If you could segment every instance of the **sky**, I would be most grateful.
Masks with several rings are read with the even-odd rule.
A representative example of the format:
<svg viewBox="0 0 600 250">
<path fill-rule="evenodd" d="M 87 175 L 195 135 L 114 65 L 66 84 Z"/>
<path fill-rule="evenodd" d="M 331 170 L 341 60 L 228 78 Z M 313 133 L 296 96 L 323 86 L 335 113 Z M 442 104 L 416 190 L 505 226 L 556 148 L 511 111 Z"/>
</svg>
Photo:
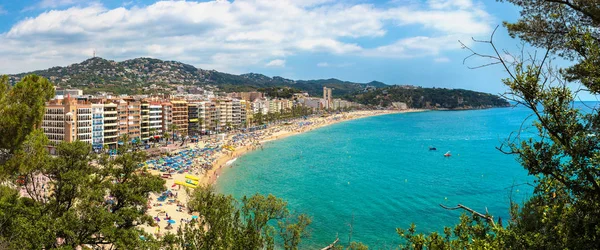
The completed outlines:
<svg viewBox="0 0 600 250">
<path fill-rule="evenodd" d="M 379 81 L 389 84 L 407 84 L 428 87 L 461 88 L 497 94 L 505 92 L 506 88 L 500 80 L 508 76 L 501 66 L 468 69 L 486 62 L 475 60 L 462 61 L 471 53 L 461 47 L 459 40 L 478 51 L 486 53 L 490 52 L 488 45 L 473 42 L 472 38 L 488 40 L 496 26 L 500 25 L 494 37 L 497 46 L 516 53 L 521 42 L 508 36 L 502 21 L 515 21 L 519 15 L 519 9 L 507 3 L 499 3 L 494 0 L 266 0 L 168 1 L 142 0 L 123 1 L 108 0 L 0 0 L 0 74 L 18 73 L 77 63 L 96 55 L 106 59 L 118 61 L 141 57 L 180 61 L 204 69 L 210 69 L 237 74 L 253 72 L 299 80 L 337 78 L 343 80 L 359 82 Z"/>
</svg>

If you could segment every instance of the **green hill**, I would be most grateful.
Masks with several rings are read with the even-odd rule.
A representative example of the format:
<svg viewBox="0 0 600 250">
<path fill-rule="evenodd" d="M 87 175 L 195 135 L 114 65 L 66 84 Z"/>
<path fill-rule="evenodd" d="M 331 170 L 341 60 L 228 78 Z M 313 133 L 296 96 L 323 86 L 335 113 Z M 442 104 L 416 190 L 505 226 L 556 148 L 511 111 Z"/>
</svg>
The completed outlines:
<svg viewBox="0 0 600 250">
<path fill-rule="evenodd" d="M 96 57 L 64 67 L 55 67 L 47 69 L 13 75 L 10 80 L 14 82 L 27 74 L 35 74 L 46 77 L 56 84 L 65 87 L 82 88 L 87 93 L 92 93 L 100 91 L 114 90 L 126 94 L 135 93 L 135 89 L 152 84 L 215 85 L 225 91 L 237 91 L 254 90 L 261 88 L 279 86 L 287 86 L 305 91 L 312 95 L 321 95 L 323 86 L 337 89 L 334 93 L 337 97 L 364 90 L 369 87 L 379 87 L 388 86 L 380 82 L 358 83 L 343 81 L 337 79 L 315 80 L 301 80 L 297 81 L 276 76 L 270 77 L 260 74 L 253 73 L 238 75 L 211 70 L 203 70 L 190 65 L 174 61 L 165 61 L 149 58 L 139 58 L 118 62 Z"/>
<path fill-rule="evenodd" d="M 430 88 L 426 88 L 411 86 L 388 86 L 390 87 L 379 88 L 375 90 L 362 93 L 358 93 L 346 96 L 345 99 L 367 105 L 388 107 L 394 102 L 401 102 L 406 103 L 408 107 L 413 108 L 436 109 L 473 109 L 497 107 L 505 107 L 510 106 L 508 101 L 496 95 L 485 93 L 461 89 Z"/>
<path fill-rule="evenodd" d="M 153 84 L 162 86 L 166 89 L 173 89 L 173 85 L 215 86 L 223 92 L 260 90 L 273 92 L 276 87 L 291 88 L 281 95 L 286 97 L 295 91 L 303 91 L 308 93 L 312 96 L 322 96 L 323 87 L 334 88 L 333 96 L 369 105 L 382 106 L 389 106 L 393 102 L 403 102 L 413 108 L 443 108 L 450 109 L 495 107 L 509 105 L 504 99 L 494 95 L 466 90 L 454 89 L 425 88 L 410 86 L 387 85 L 381 82 L 356 83 L 333 78 L 316 80 L 292 80 L 277 76 L 269 77 L 261 74 L 253 73 L 238 75 L 211 70 L 203 70 L 190 65 L 175 61 L 166 61 L 149 58 L 138 58 L 119 62 L 96 57 L 64 67 L 53 67 L 48 69 L 18 74 L 9 76 L 12 83 L 29 74 L 35 74 L 49 78 L 52 82 L 61 87 L 82 88 L 86 94 L 91 94 L 104 91 L 119 94 L 131 94 L 142 93 L 142 88 Z"/>
</svg>

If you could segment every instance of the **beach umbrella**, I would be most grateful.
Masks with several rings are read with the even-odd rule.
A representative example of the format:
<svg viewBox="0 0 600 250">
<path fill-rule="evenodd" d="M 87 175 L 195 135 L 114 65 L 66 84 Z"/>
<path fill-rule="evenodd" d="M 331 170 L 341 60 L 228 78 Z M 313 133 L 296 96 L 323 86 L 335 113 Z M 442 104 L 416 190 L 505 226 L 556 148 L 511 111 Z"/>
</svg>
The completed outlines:
<svg viewBox="0 0 600 250">
<path fill-rule="evenodd" d="M 167 222 L 171 224 L 175 224 L 177 222 L 174 220 L 168 220 Z"/>
<path fill-rule="evenodd" d="M 197 219 L 199 217 L 195 215 L 194 216 L 193 214 L 192 219 Z"/>
</svg>

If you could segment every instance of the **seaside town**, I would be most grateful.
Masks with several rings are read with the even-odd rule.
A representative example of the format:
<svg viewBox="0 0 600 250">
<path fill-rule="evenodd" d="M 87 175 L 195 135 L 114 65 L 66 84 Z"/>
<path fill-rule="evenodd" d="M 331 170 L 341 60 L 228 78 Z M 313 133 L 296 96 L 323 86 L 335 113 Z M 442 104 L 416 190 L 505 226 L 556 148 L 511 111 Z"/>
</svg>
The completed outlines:
<svg viewBox="0 0 600 250">
<path fill-rule="evenodd" d="M 416 1 L 270 0 L 93 0 L 0 0 L 0 249 L 139 250 L 222 250 L 515 249 L 600 249 L 600 0 L 422 0 Z"/>
<path fill-rule="evenodd" d="M 405 103 L 395 104 L 391 110 L 363 110 L 363 105 L 332 98 L 332 89 L 323 87 L 323 97 L 311 97 L 304 93 L 296 94 L 290 99 L 270 99 L 260 92 L 237 92 L 220 96 L 211 91 L 200 93 L 181 93 L 173 95 L 129 96 L 113 96 L 109 95 L 89 96 L 76 89 L 55 89 L 56 97 L 47 103 L 41 128 L 53 145 L 49 145 L 50 152 L 54 153 L 54 145 L 62 141 L 71 142 L 78 140 L 91 144 L 93 152 L 106 153 L 112 156 L 118 153 L 118 148 L 126 143 L 146 151 L 150 157 L 140 168 L 143 172 L 149 172 L 165 179 L 167 191 L 150 195 L 146 213 L 154 218 L 155 223 L 150 226 L 142 226 L 145 231 L 160 238 L 165 231 L 173 230 L 176 223 L 182 224 L 198 218 L 199 214 L 189 213 L 186 208 L 187 196 L 186 189 L 193 189 L 201 185 L 213 185 L 224 169 L 231 168 L 237 157 L 249 151 L 262 148 L 264 142 L 281 138 L 345 120 L 395 112 L 409 112 Z"/>
<path fill-rule="evenodd" d="M 110 150 L 118 147 L 120 137 L 125 135 L 134 142 L 150 147 L 152 142 L 171 139 L 195 139 L 203 135 L 211 135 L 234 130 L 253 130 L 257 127 L 279 119 L 303 116 L 329 111 L 360 109 L 362 105 L 339 99 L 332 99 L 332 89 L 324 87 L 322 98 L 310 97 L 305 93 L 295 94 L 292 99 L 270 99 L 260 92 L 245 92 L 229 93 L 223 96 L 218 96 L 212 91 L 205 91 L 201 94 L 179 94 L 124 96 L 100 95 L 95 96 L 83 95 L 83 90 L 73 89 L 55 89 L 56 96 L 46 104 L 46 110 L 43 120 L 42 127 L 47 137 L 53 142 L 80 140 L 89 143 L 95 151 Z"/>
</svg>

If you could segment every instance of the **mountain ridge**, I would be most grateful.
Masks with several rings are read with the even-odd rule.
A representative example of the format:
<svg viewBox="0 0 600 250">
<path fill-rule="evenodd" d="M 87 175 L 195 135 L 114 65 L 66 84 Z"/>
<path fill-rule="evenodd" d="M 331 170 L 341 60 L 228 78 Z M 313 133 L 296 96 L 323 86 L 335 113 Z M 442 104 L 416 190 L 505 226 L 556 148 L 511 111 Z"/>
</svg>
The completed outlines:
<svg viewBox="0 0 600 250">
<path fill-rule="evenodd" d="M 117 94 L 155 93 L 157 90 L 146 88 L 152 85 L 160 86 L 164 92 L 173 90 L 173 85 L 214 86 L 225 92 L 240 91 L 269 90 L 271 94 L 279 88 L 288 88 L 285 92 L 305 91 L 312 96 L 322 96 L 323 87 L 333 88 L 333 96 L 367 105 L 385 107 L 403 102 L 410 108 L 443 109 L 471 109 L 495 107 L 504 107 L 509 105 L 506 100 L 496 95 L 468 90 L 437 88 L 428 88 L 406 85 L 388 85 L 382 82 L 376 81 L 361 83 L 340 80 L 335 78 L 312 80 L 294 80 L 277 76 L 271 77 L 257 73 L 249 73 L 238 75 L 212 70 L 203 70 L 192 65 L 174 61 L 164 61 L 159 59 L 143 57 L 125 60 L 121 62 L 95 57 L 63 67 L 56 67 L 8 76 L 13 84 L 27 74 L 36 74 L 48 78 L 52 82 L 62 87 L 82 88 L 85 93 L 111 92 Z"/>
<path fill-rule="evenodd" d="M 29 74 L 35 74 L 46 77 L 59 86 L 66 87 L 81 88 L 90 91 L 102 85 L 133 88 L 153 84 L 217 85 L 225 90 L 234 90 L 240 87 L 248 87 L 259 88 L 279 86 L 284 86 L 298 88 L 312 95 L 320 94 L 323 86 L 337 89 L 335 96 L 341 96 L 372 87 L 378 88 L 390 86 L 377 80 L 366 83 L 360 83 L 340 80 L 335 78 L 311 80 L 293 80 L 278 76 L 271 77 L 257 73 L 249 73 L 238 75 L 212 70 L 207 70 L 177 61 L 167 61 L 154 58 L 143 57 L 126 60 L 119 62 L 98 57 L 93 57 L 77 63 L 62 67 L 58 66 L 46 69 L 10 75 L 11 81 L 15 82 L 22 77 Z"/>
</svg>

